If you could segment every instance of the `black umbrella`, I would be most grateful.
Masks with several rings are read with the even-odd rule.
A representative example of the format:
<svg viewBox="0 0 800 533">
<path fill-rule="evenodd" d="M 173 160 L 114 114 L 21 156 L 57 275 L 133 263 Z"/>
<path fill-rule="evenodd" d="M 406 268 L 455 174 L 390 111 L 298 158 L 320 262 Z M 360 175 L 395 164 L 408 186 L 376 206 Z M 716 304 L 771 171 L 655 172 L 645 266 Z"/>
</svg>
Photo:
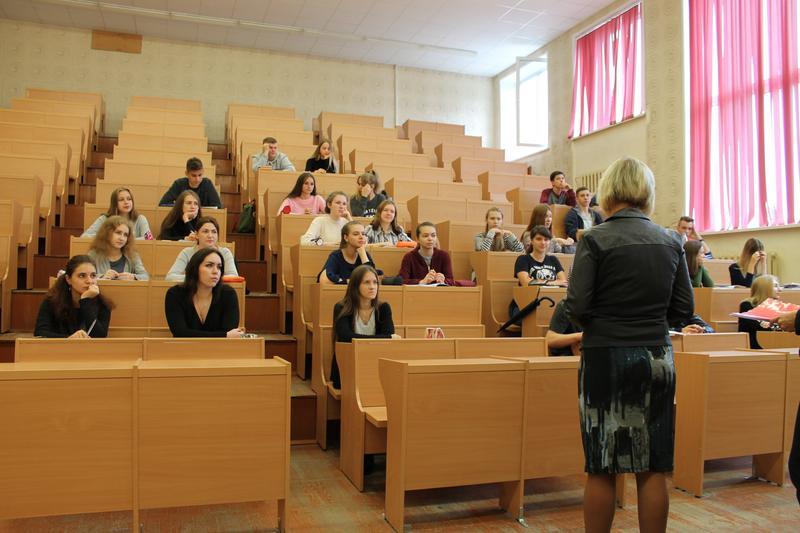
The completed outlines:
<svg viewBox="0 0 800 533">
<path fill-rule="evenodd" d="M 542 286 L 547 285 L 547 283 L 539 283 L 537 284 L 533 284 L 538 286 L 537 295 L 532 301 L 523 308 L 520 309 L 503 324 L 497 331 L 497 334 L 505 330 L 512 325 L 519 322 L 536 309 L 543 302 L 549 302 L 551 308 L 555 306 L 554 300 L 547 296 L 543 297 L 539 296 Z"/>
</svg>

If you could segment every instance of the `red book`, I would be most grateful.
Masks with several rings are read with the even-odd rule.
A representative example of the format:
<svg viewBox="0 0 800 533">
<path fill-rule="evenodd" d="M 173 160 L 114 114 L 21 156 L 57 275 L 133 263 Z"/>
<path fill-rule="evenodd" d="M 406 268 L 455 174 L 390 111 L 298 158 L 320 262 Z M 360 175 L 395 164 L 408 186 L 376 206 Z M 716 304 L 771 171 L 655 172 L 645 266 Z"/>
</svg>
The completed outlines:
<svg viewBox="0 0 800 533">
<path fill-rule="evenodd" d="M 800 309 L 800 305 L 775 299 L 769 298 L 749 311 L 742 313 L 732 313 L 731 316 L 754 320 L 765 321 L 770 321 L 785 313 L 796 311 Z"/>
</svg>

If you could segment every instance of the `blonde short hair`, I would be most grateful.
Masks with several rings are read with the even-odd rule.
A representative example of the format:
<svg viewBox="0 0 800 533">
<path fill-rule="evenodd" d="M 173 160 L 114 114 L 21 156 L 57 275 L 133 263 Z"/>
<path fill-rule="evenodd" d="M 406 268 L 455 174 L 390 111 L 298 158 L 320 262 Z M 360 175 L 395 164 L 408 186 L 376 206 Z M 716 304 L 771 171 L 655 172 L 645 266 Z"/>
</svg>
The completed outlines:
<svg viewBox="0 0 800 533">
<path fill-rule="evenodd" d="M 609 212 L 614 205 L 627 204 L 639 209 L 647 215 L 652 213 L 655 202 L 655 182 L 653 174 L 647 165 L 635 158 L 621 158 L 612 163 L 604 172 L 598 186 L 597 196 L 599 205 L 605 212 Z"/>
</svg>

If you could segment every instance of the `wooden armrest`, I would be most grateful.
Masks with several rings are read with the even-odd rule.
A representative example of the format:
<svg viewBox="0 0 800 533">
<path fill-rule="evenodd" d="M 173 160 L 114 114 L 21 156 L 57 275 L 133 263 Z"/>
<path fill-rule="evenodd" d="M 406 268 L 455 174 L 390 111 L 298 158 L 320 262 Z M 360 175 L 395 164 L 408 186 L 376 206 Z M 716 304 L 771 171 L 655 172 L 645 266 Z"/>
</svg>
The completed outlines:
<svg viewBox="0 0 800 533">
<path fill-rule="evenodd" d="M 370 423 L 379 428 L 383 428 L 387 427 L 387 408 L 384 406 L 380 407 L 369 407 L 364 409 L 365 414 L 366 418 Z"/>
<path fill-rule="evenodd" d="M 334 388 L 332 382 L 327 383 L 327 388 L 329 393 L 333 398 L 337 400 L 341 400 L 341 390 L 339 389 Z"/>
</svg>

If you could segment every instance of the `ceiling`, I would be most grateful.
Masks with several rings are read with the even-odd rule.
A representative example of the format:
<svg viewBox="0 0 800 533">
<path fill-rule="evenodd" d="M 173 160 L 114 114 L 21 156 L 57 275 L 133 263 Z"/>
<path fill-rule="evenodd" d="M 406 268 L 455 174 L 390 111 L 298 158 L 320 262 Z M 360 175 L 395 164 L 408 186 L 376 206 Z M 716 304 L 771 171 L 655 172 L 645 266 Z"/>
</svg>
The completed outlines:
<svg viewBox="0 0 800 533">
<path fill-rule="evenodd" d="M 215 44 L 438 70 L 492 77 L 514 63 L 517 57 L 527 55 L 609 4 L 614 0 L 105 0 L 0 0 L 0 17 L 46 24 L 141 34 L 146 37 Z"/>
</svg>

